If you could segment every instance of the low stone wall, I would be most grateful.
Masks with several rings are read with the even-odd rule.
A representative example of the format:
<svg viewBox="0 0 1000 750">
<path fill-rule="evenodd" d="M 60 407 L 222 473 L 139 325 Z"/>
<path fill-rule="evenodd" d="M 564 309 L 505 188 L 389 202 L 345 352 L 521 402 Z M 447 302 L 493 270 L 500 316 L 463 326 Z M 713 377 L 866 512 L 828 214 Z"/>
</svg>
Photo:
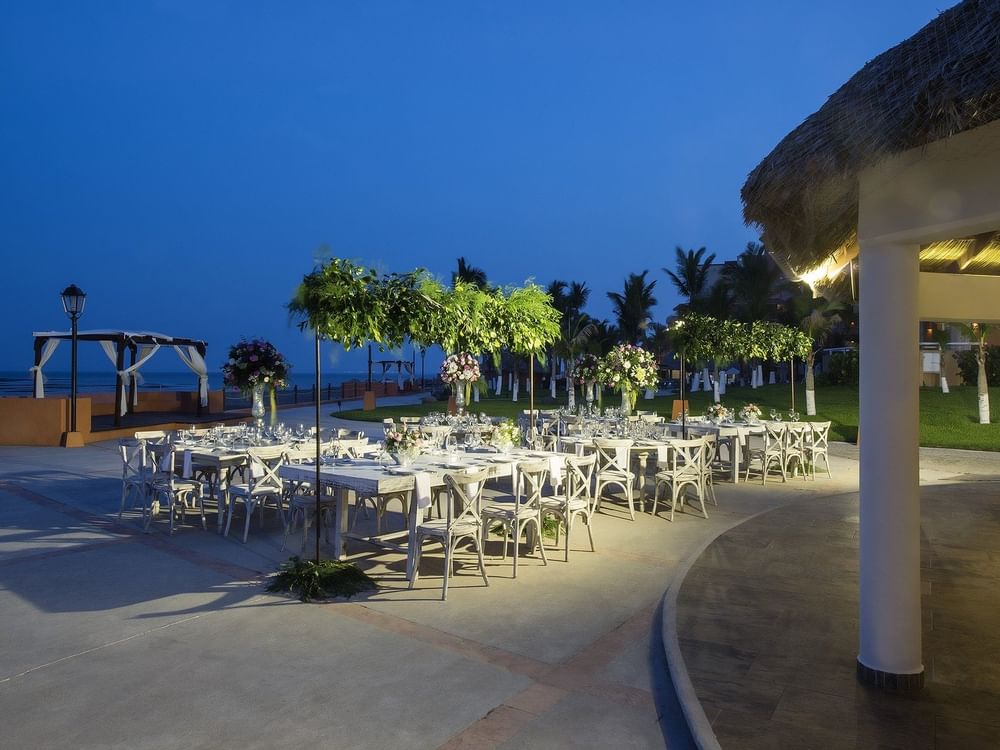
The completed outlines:
<svg viewBox="0 0 1000 750">
<path fill-rule="evenodd" d="M 136 413 L 157 412 L 166 412 L 182 414 L 196 414 L 198 404 L 198 393 L 193 391 L 152 391 L 144 392 L 140 390 L 137 404 L 134 410 Z M 114 415 L 115 409 L 115 393 L 108 392 L 88 395 L 92 402 L 92 413 L 96 416 Z M 209 403 L 202 413 L 215 414 L 223 413 L 223 391 L 209 391 Z"/>
<path fill-rule="evenodd" d="M 63 434 L 69 430 L 70 418 L 70 399 L 65 397 L 38 399 L 27 397 L 0 397 L 0 445 L 59 446 Z M 90 438 L 92 407 L 91 399 L 87 397 L 77 397 L 77 427 L 86 443 Z"/>
</svg>

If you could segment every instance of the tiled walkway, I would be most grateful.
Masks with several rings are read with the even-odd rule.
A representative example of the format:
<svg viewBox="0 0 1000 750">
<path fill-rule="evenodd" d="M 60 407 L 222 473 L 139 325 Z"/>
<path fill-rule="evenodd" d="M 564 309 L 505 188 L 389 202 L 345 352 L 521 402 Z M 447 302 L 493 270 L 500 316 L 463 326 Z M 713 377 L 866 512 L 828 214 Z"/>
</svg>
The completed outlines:
<svg viewBox="0 0 1000 750">
<path fill-rule="evenodd" d="M 971 467 L 941 451 L 936 471 L 925 472 L 922 490 L 922 563 L 925 688 L 917 699 L 894 696 L 860 686 L 854 677 L 858 637 L 857 590 L 858 495 L 815 497 L 765 513 L 726 532 L 709 546 L 685 579 L 679 599 L 677 624 L 684 659 L 702 705 L 722 748 L 899 748 L 909 750 L 932 748 L 995 749 L 1000 747 L 1000 482 L 996 481 L 997 458 L 984 453 Z"/>
</svg>

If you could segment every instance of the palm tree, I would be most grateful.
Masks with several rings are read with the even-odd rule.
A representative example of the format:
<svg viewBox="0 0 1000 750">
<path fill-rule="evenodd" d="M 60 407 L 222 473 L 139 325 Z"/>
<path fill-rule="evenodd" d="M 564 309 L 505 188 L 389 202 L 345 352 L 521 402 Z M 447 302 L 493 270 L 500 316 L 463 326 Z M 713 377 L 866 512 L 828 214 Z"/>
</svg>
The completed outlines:
<svg viewBox="0 0 1000 750">
<path fill-rule="evenodd" d="M 802 317 L 799 324 L 801 329 L 812 339 L 813 345 L 806 358 L 806 414 L 813 417 L 816 413 L 814 368 L 816 356 L 831 333 L 840 322 L 840 318 L 837 312 L 843 308 L 843 302 L 832 296 L 829 300 L 822 298 L 815 300 L 811 299 L 806 303 L 810 309 L 807 314 Z M 798 302 L 804 298 L 799 297 L 792 302 Z M 801 310 L 803 306 L 801 302 L 796 306 Z"/>
<path fill-rule="evenodd" d="M 585 282 L 572 281 L 567 285 L 559 280 L 551 283 L 549 289 L 557 307 L 562 313 L 560 338 L 553 346 L 553 360 L 557 356 L 564 360 L 568 407 L 572 410 L 575 406 L 575 387 L 573 381 L 573 367 L 577 356 L 582 353 L 590 340 L 597 332 L 597 327 L 589 316 L 582 310 L 589 298 L 590 291 Z M 556 369 L 553 365 L 552 373 L 554 383 Z M 555 389 L 553 384 L 552 394 L 555 398 Z"/>
<path fill-rule="evenodd" d="M 699 301 L 704 293 L 709 269 L 716 256 L 712 253 L 702 260 L 707 248 L 703 246 L 696 251 L 691 249 L 685 251 L 679 245 L 675 249 L 675 271 L 666 268 L 662 269 L 669 277 L 679 293 L 688 298 L 687 306 L 690 311 L 702 312 L 699 308 Z"/>
<path fill-rule="evenodd" d="M 657 281 L 646 282 L 647 269 L 639 274 L 629 274 L 625 281 L 622 293 L 608 292 L 608 298 L 612 301 L 618 326 L 619 337 L 624 343 L 637 344 L 643 342 L 652 320 L 652 308 L 658 303 L 652 293 Z"/>
<path fill-rule="evenodd" d="M 759 243 L 750 242 L 734 264 L 727 266 L 725 270 L 726 278 L 729 284 L 735 309 L 741 319 L 748 322 L 768 319 L 771 313 L 771 299 L 781 286 L 782 273 L 770 259 L 764 246 Z"/>
<path fill-rule="evenodd" d="M 567 298 L 566 294 L 567 282 L 560 280 L 554 280 L 546 287 L 546 291 L 550 297 L 553 307 L 561 313 L 561 327 L 565 323 L 567 315 Z M 552 399 L 556 399 L 556 385 L 557 367 L 556 344 L 554 343 L 549 352 L 550 374 L 550 395 Z"/>
<path fill-rule="evenodd" d="M 452 283 L 454 286 L 455 281 L 461 281 L 475 286 L 481 289 L 487 289 L 489 285 L 485 271 L 468 263 L 464 257 L 457 258 L 457 271 L 452 273 Z"/>
</svg>

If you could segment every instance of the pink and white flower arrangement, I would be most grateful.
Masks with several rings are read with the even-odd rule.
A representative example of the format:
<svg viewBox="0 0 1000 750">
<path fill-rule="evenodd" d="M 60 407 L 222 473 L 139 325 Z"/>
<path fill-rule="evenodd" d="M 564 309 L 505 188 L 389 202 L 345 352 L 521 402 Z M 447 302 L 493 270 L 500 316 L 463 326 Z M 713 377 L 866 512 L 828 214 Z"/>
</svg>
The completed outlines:
<svg viewBox="0 0 1000 750">
<path fill-rule="evenodd" d="M 598 369 L 598 380 L 607 386 L 625 391 L 636 392 L 644 388 L 655 388 L 658 384 L 658 368 L 655 356 L 640 347 L 628 344 L 620 344 L 611 349 L 600 362 Z"/>
<path fill-rule="evenodd" d="M 415 430 L 399 430 L 393 429 L 385 432 L 385 450 L 390 453 L 413 452 L 419 452 L 422 444 L 422 439 L 420 433 Z"/>
<path fill-rule="evenodd" d="M 573 372 L 574 379 L 577 384 L 582 385 L 598 381 L 600 360 L 596 355 L 587 353 L 580 356 L 576 361 L 574 365 Z"/>
<path fill-rule="evenodd" d="M 230 348 L 228 360 L 222 367 L 225 385 L 237 388 L 244 393 L 248 393 L 258 386 L 268 385 L 275 389 L 281 388 L 287 385 L 287 380 L 291 366 L 272 344 L 262 339 L 242 340 Z"/>
<path fill-rule="evenodd" d="M 447 357 L 442 364 L 439 373 L 442 382 L 448 385 L 459 383 L 471 383 L 479 381 L 481 377 L 479 362 L 472 354 L 465 352 L 458 352 Z"/>
</svg>

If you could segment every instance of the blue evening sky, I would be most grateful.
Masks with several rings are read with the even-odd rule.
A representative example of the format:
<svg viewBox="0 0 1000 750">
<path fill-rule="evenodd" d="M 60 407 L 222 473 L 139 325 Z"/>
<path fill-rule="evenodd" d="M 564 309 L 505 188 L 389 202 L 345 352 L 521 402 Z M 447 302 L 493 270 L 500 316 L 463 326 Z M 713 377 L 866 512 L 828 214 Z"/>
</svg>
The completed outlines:
<svg viewBox="0 0 1000 750">
<path fill-rule="evenodd" d="M 663 320 L 678 300 L 660 267 L 672 266 L 674 246 L 705 247 L 731 259 L 756 235 L 742 223 L 739 190 L 747 174 L 770 149 L 866 61 L 915 32 L 949 4 L 917 0 L 815 2 L 445 1 L 327 2 L 6 0 L 0 8 L 0 244 L 2 255 L 0 369 L 26 369 L 32 363 L 31 331 L 68 327 L 57 296 L 65 285 L 77 282 L 89 295 L 82 327 L 152 330 L 208 340 L 210 368 L 217 369 L 229 345 L 243 336 L 268 337 L 303 371 L 312 371 L 310 342 L 289 324 L 283 307 L 321 245 L 389 271 L 424 266 L 447 280 L 459 255 L 486 270 L 493 283 L 581 279 L 593 290 L 589 312 L 610 318 L 606 292 L 620 289 L 627 272 L 651 270 Z M 363 370 L 365 357 L 328 349 L 327 366 Z M 81 366 L 92 370 L 109 366 L 94 346 L 81 349 Z M 182 368 L 173 355 L 162 354 L 149 369 Z M 49 367 L 68 370 L 68 351 L 63 349 Z"/>
</svg>

